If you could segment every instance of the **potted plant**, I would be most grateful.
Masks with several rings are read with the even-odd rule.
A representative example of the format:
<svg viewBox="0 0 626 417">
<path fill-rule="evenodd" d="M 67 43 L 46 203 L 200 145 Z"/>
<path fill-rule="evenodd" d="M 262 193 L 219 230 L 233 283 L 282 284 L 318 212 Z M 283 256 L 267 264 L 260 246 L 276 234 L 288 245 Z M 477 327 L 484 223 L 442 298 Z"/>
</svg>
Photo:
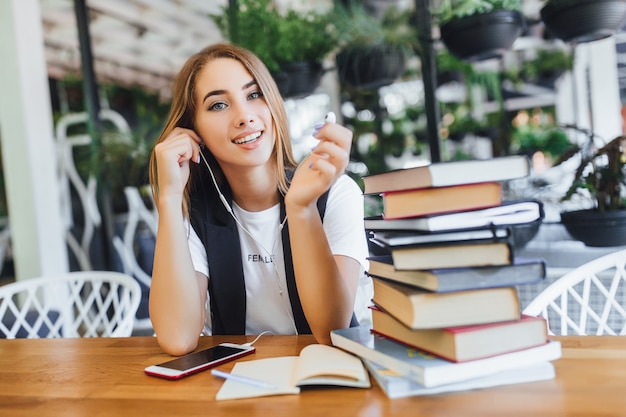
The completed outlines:
<svg viewBox="0 0 626 417">
<path fill-rule="evenodd" d="M 571 143 L 565 132 L 558 127 L 542 126 L 537 126 L 533 124 L 527 124 L 515 127 L 512 133 L 512 150 L 517 153 L 521 154 L 525 154 L 530 157 L 537 152 L 541 152 L 551 160 L 556 160 L 567 151 L 571 147 Z"/>
<path fill-rule="evenodd" d="M 325 71 L 323 60 L 337 47 L 337 35 L 328 13 L 309 12 L 305 13 L 289 10 L 282 18 L 278 24 L 278 30 L 279 36 L 275 45 L 275 55 L 281 69 L 289 75 L 290 88 L 287 96 L 292 97 L 304 96 L 312 93 L 319 84 L 321 77 Z"/>
<path fill-rule="evenodd" d="M 412 13 L 407 10 L 400 10 L 394 7 L 388 8 L 384 16 L 380 19 L 371 14 L 361 5 L 352 1 L 348 6 L 336 5 L 333 13 L 335 26 L 338 32 L 340 49 L 336 57 L 337 73 L 341 84 L 359 88 L 374 89 L 390 84 L 400 77 L 404 72 L 407 58 L 415 54 L 418 48 L 418 39 L 417 34 L 411 21 Z"/>
<path fill-rule="evenodd" d="M 514 42 L 521 34 L 525 25 L 525 19 L 521 12 L 521 0 L 442 0 L 437 10 L 433 13 L 440 27 L 441 39 L 448 50 L 459 59 L 468 60 L 480 60 L 499 56 L 502 52 L 510 49 Z"/>
<path fill-rule="evenodd" d="M 614 34 L 626 17 L 626 0 L 547 0 L 540 10 L 541 19 L 550 32 L 556 37 L 566 42 L 581 43 L 589 42 L 605 38 Z"/>
<path fill-rule="evenodd" d="M 236 8 L 224 6 L 221 14 L 209 15 L 228 41 L 251 50 L 264 62 L 274 77 L 284 97 L 293 97 L 306 95 L 312 93 L 318 85 L 324 71 L 323 62 L 337 44 L 337 37 L 328 12 L 303 12 L 292 10 L 281 13 L 275 8 L 270 0 L 239 0 Z"/>
<path fill-rule="evenodd" d="M 603 146 L 595 148 L 591 139 L 583 148 L 576 146 L 562 156 L 556 165 L 576 155 L 581 160 L 574 174 L 573 182 L 561 200 L 569 200 L 575 195 L 583 195 L 592 200 L 591 207 L 586 209 L 561 212 L 561 222 L 573 237 L 582 241 L 589 246 L 617 246 L 626 245 L 626 179 L 624 170 L 626 162 L 625 148 L 626 142 L 626 136 L 619 136 Z"/>
<path fill-rule="evenodd" d="M 557 49 L 539 49 L 534 59 L 525 61 L 522 65 L 522 77 L 528 81 L 535 84 L 553 88 L 555 81 L 565 73 L 573 69 L 574 61 L 574 56 L 570 51 L 559 48 Z"/>
</svg>

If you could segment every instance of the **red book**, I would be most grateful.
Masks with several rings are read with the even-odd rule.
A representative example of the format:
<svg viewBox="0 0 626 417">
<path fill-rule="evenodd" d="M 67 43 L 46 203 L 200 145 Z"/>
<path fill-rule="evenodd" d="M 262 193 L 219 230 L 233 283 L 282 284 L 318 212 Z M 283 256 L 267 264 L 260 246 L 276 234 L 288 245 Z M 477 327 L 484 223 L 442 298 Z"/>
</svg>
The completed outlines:
<svg viewBox="0 0 626 417">
<path fill-rule="evenodd" d="M 373 332 L 379 335 L 411 347 L 426 351 L 439 357 L 455 362 L 462 362 L 489 357 L 542 345 L 548 342 L 547 322 L 543 318 L 523 315 L 519 320 L 485 324 L 421 330 L 414 330 L 407 327 L 390 315 L 377 307 L 372 307 Z"/>
<path fill-rule="evenodd" d="M 484 182 L 482 183 L 443 187 L 416 189 L 403 191 L 387 192 L 383 194 L 383 215 L 385 219 L 394 219 L 405 218 L 472 210 L 496 206 L 502 204 L 502 184 L 497 182 Z"/>
<path fill-rule="evenodd" d="M 363 177 L 364 189 L 364 194 L 378 194 L 386 192 L 435 187 L 443 187 L 484 182 L 497 182 L 530 176 L 531 163 L 528 157 L 520 155 L 514 155 L 487 159 L 461 160 L 432 163 L 427 165 L 384 172 Z"/>
</svg>

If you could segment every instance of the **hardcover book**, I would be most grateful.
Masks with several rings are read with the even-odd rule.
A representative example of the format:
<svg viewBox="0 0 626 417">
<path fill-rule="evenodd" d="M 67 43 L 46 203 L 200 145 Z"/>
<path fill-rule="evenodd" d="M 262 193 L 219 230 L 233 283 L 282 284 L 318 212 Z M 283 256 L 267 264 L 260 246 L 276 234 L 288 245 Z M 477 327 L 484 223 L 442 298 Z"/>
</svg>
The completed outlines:
<svg viewBox="0 0 626 417">
<path fill-rule="evenodd" d="M 393 260 L 394 267 L 399 270 L 433 269 L 446 268 L 511 265 L 513 261 L 513 247 L 510 242 L 502 241 L 477 241 L 473 242 L 459 242 L 447 244 L 395 247 L 389 249 Z"/>
<path fill-rule="evenodd" d="M 393 219 L 413 217 L 470 210 L 496 206 L 502 204 L 502 188 L 500 183 L 492 182 L 481 183 L 435 188 L 428 188 L 388 192 L 383 193 L 383 218 L 388 219 Z"/>
<path fill-rule="evenodd" d="M 434 292 L 444 292 L 519 285 L 539 282 L 546 277 L 546 262 L 542 259 L 515 257 L 511 265 L 448 268 L 425 270 L 399 270 L 394 267 L 392 257 L 388 255 L 369 257 L 368 275 L 422 288 Z"/>
<path fill-rule="evenodd" d="M 450 186 L 474 183 L 504 181 L 528 176 L 530 172 L 530 161 L 527 156 L 516 155 L 489 159 L 440 162 L 422 166 L 384 172 L 363 177 L 364 189 L 364 194 L 377 194 L 385 192 L 421 188 Z"/>
<path fill-rule="evenodd" d="M 439 293 L 431 292 L 415 287 L 394 283 L 384 280 L 373 278 L 373 302 L 408 327 L 414 329 L 426 329 L 479 324 L 518 320 L 521 316 L 518 295 L 515 287 L 508 287 L 477 289 Z"/>
<path fill-rule="evenodd" d="M 541 201 L 505 201 L 500 205 L 488 208 L 444 214 L 400 219 L 386 219 L 381 216 L 365 217 L 365 230 L 371 230 L 437 232 L 476 228 L 488 226 L 501 226 L 530 223 L 536 221 L 540 221 L 543 217 L 543 209 Z"/>
<path fill-rule="evenodd" d="M 499 372 L 489 375 L 458 382 L 431 387 L 426 387 L 413 380 L 385 367 L 368 360 L 363 360 L 365 366 L 377 384 L 389 399 L 404 398 L 414 396 L 434 395 L 444 393 L 483 389 L 491 387 L 550 380 L 555 378 L 554 366 L 550 361 L 519 368 Z"/>
<path fill-rule="evenodd" d="M 372 331 L 377 334 L 454 362 L 461 362 L 489 357 L 545 344 L 548 340 L 547 321 L 541 317 L 523 316 L 520 320 L 504 322 L 431 329 L 423 330 L 414 330 L 409 328 L 384 311 L 376 308 L 372 308 Z"/>
<path fill-rule="evenodd" d="M 432 355 L 420 350 L 411 348 L 387 338 L 375 335 L 370 330 L 369 326 L 360 326 L 330 331 L 333 345 L 379 365 L 385 367 L 426 387 L 433 387 L 450 384 L 495 374 L 503 371 L 521 368 L 555 360 L 561 357 L 561 347 L 560 342 L 554 341 L 535 347 L 482 359 L 458 363 L 452 362 Z"/>
</svg>

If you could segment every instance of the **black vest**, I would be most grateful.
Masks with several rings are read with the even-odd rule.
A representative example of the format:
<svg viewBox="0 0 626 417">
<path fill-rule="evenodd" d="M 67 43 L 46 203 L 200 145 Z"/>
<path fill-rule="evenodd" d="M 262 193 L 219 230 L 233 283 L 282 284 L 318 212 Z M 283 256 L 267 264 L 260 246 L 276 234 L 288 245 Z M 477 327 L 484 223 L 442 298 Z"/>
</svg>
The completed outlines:
<svg viewBox="0 0 626 417">
<path fill-rule="evenodd" d="M 245 333 L 246 301 L 242 257 L 238 231 L 236 222 L 223 206 L 212 185 L 203 187 L 201 192 L 191 193 L 190 198 L 191 208 L 190 213 L 191 223 L 205 247 L 207 252 L 210 279 L 208 289 L 210 297 L 210 306 L 213 335 L 237 335 Z M 287 220 L 281 232 L 288 293 L 298 334 L 310 334 L 311 331 L 302 309 L 295 281 Z M 323 221 L 328 195 L 328 191 L 318 198 L 317 206 L 320 216 Z M 284 198 L 280 198 L 280 219 L 284 218 L 285 214 Z M 223 192 L 232 207 L 232 198 L 228 189 L 224 189 Z M 358 325 L 354 314 L 350 326 Z"/>
</svg>

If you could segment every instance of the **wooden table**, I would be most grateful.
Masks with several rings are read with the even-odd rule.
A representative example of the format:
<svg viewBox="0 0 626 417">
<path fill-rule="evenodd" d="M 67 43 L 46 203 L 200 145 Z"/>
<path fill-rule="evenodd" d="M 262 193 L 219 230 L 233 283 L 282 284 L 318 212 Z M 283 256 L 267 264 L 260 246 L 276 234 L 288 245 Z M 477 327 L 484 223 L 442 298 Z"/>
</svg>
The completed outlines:
<svg viewBox="0 0 626 417">
<path fill-rule="evenodd" d="M 213 398 L 223 382 L 206 371 L 178 381 L 169 381 L 144 375 L 143 370 L 146 366 L 162 362 L 170 358 L 160 350 L 154 337 L 75 339 L 0 340 L 0 416 L 14 417 L 25 416 L 136 416 L 140 417 L 177 416 L 287 416 L 291 417 L 312 416 L 470 416 L 626 416 L 626 337 L 613 336 L 559 337 L 563 344 L 563 357 L 555 362 L 557 376 L 554 380 L 490 388 L 481 390 L 389 400 L 373 381 L 373 389 L 320 388 L 304 389 L 302 394 L 217 402 Z M 247 359 L 298 354 L 302 347 L 314 341 L 311 336 L 263 336 L 255 345 L 258 351 Z M 200 347 L 207 347 L 225 341 L 244 343 L 253 337 L 202 337 Z M 231 363 L 219 367 L 225 370 L 233 368 Z"/>
</svg>

